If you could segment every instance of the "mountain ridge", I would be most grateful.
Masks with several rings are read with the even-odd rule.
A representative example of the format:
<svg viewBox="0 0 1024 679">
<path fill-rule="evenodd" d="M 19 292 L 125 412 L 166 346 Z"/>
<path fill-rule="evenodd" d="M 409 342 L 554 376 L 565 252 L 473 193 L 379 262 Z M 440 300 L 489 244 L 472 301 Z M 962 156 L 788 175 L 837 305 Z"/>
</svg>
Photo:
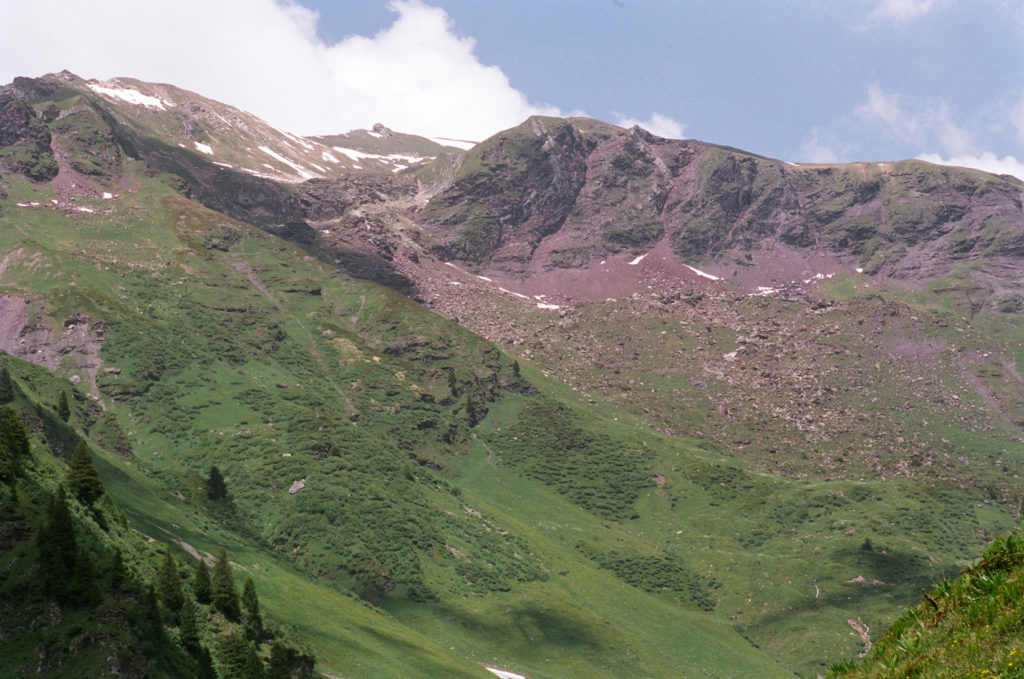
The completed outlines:
<svg viewBox="0 0 1024 679">
<path fill-rule="evenodd" d="M 665 139 L 587 119 L 536 119 L 419 167 L 359 169 L 298 182 L 293 167 L 243 140 L 236 156 L 278 162 L 265 177 L 216 164 L 227 158 L 223 133 L 212 155 L 163 131 L 166 109 L 94 91 L 84 82 L 50 78 L 5 87 L 0 119 L 16 143 L 3 149 L 2 348 L 78 381 L 78 396 L 108 408 L 88 425 L 106 476 L 147 534 L 170 533 L 210 551 L 213 537 L 335 594 L 374 599 L 395 622 L 384 648 L 399 649 L 403 625 L 426 655 L 504 666 L 528 676 L 675 676 L 683 667 L 717 676 L 814 674 L 861 647 L 846 621 L 860 617 L 878 631 L 925 586 L 973 559 L 986 541 L 1018 521 L 1024 393 L 1018 370 L 1021 305 L 1014 305 L 1020 182 L 913 162 L 889 166 L 797 167 L 702 142 Z M 362 618 L 356 643 L 337 630 L 301 627 L 331 671 L 374 676 L 336 648 L 382 653 L 365 632 L 379 623 Z M 212 463 L 223 467 L 238 514 L 205 517 L 202 476 Z M 362 154 L 388 155 L 386 127 L 351 135 Z M 268 149 L 309 170 L 300 142 L 281 134 Z M 257 581 L 279 614 L 288 614 L 276 574 Z M 935 266 L 915 268 L 910 252 L 941 241 Z M 152 499 L 125 480 L 144 473 Z M 158 98 L 160 91 L 139 84 L 138 96 Z M 408 677 L 400 658 L 385 671 Z"/>
</svg>

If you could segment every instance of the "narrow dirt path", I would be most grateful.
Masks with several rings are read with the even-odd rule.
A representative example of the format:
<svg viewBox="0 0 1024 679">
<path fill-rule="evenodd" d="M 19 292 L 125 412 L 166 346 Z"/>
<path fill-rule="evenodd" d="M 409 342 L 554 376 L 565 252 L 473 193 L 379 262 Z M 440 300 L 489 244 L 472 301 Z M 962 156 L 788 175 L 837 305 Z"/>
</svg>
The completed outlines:
<svg viewBox="0 0 1024 679">
<path fill-rule="evenodd" d="M 235 269 L 246 276 L 247 280 L 258 290 L 280 311 L 289 315 L 302 330 L 308 341 L 310 354 L 325 379 L 342 399 L 350 411 L 350 418 L 357 417 L 358 413 L 345 392 L 335 381 L 327 369 L 314 337 L 310 331 L 299 317 L 291 313 L 256 276 L 251 266 L 246 262 L 236 260 L 233 264 Z M 365 297 L 360 295 L 360 312 L 365 304 Z"/>
<path fill-rule="evenodd" d="M 870 651 L 872 647 L 872 643 L 869 634 L 870 630 L 868 626 L 850 617 L 847 622 L 860 636 L 865 646 L 864 650 L 858 654 L 858 657 L 864 658 Z"/>
</svg>

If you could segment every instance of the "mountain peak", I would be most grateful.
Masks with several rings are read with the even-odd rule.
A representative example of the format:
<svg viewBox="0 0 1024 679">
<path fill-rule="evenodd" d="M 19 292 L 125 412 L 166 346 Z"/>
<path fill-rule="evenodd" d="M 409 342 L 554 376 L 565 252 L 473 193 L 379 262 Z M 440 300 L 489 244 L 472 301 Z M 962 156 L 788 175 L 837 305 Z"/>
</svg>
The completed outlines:
<svg viewBox="0 0 1024 679">
<path fill-rule="evenodd" d="M 375 123 L 372 127 L 372 132 L 378 135 L 382 138 L 389 138 L 393 136 L 394 132 L 390 129 L 381 123 Z"/>
</svg>

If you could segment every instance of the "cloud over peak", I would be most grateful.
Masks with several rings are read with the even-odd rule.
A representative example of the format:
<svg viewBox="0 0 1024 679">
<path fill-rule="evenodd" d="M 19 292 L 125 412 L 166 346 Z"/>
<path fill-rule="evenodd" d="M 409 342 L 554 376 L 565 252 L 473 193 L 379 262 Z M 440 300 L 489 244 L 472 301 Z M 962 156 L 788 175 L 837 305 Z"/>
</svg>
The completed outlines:
<svg viewBox="0 0 1024 679">
<path fill-rule="evenodd" d="M 317 14 L 296 3 L 267 0 L 185 0 L 138 3 L 127 0 L 95 0 L 89 3 L 67 3 L 62 0 L 39 0 L 10 7 L 0 28 L 0 72 L 5 82 L 18 75 L 35 76 L 68 69 L 90 79 L 128 76 L 151 81 L 169 82 L 248 110 L 276 125 L 306 134 L 341 132 L 381 122 L 406 132 L 479 140 L 535 114 L 560 115 L 557 108 L 532 103 L 509 82 L 500 68 L 481 64 L 474 53 L 475 40 L 457 35 L 446 12 L 417 0 L 393 0 L 388 7 L 397 15 L 392 25 L 371 37 L 351 36 L 329 45 L 317 38 Z"/>
<path fill-rule="evenodd" d="M 621 127 L 630 128 L 637 125 L 655 135 L 669 139 L 683 139 L 685 126 L 670 117 L 654 112 L 647 121 L 643 121 L 615 112 L 613 123 Z"/>
<path fill-rule="evenodd" d="M 874 7 L 868 18 L 868 22 L 872 24 L 880 24 L 901 25 L 922 17 L 945 4 L 945 0 L 871 0 Z"/>
</svg>

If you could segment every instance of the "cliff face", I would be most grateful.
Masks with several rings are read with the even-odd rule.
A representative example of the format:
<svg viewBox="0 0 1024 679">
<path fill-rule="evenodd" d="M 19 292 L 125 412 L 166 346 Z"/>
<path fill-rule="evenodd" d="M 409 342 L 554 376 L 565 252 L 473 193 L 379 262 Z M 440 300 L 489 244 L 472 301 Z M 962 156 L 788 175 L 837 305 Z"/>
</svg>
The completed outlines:
<svg viewBox="0 0 1024 679">
<path fill-rule="evenodd" d="M 587 177 L 586 158 L 590 149 L 581 134 L 566 120 L 534 117 L 522 125 L 490 139 L 471 150 L 451 185 L 433 200 L 423 213 L 424 220 L 439 227 L 440 242 L 433 250 L 443 259 L 453 259 L 479 266 L 494 265 L 511 272 L 521 272 L 528 265 L 539 242 L 562 227 Z"/>
<path fill-rule="evenodd" d="M 1001 274 L 1024 250 L 1023 183 L 1013 178 L 913 161 L 835 165 L 795 165 L 701 142 L 660 139 L 638 128 L 623 130 L 586 121 L 533 119 L 486 142 L 470 153 L 456 179 L 419 215 L 423 225 L 437 240 L 434 250 L 440 257 L 460 261 L 479 273 L 524 283 L 559 269 L 581 276 L 612 256 L 635 258 L 655 250 L 664 266 L 690 264 L 749 288 L 779 284 L 827 269 L 854 269 L 912 283 L 950 274 L 968 262 L 979 264 L 995 289 L 1017 289 L 1015 277 Z"/>
</svg>

